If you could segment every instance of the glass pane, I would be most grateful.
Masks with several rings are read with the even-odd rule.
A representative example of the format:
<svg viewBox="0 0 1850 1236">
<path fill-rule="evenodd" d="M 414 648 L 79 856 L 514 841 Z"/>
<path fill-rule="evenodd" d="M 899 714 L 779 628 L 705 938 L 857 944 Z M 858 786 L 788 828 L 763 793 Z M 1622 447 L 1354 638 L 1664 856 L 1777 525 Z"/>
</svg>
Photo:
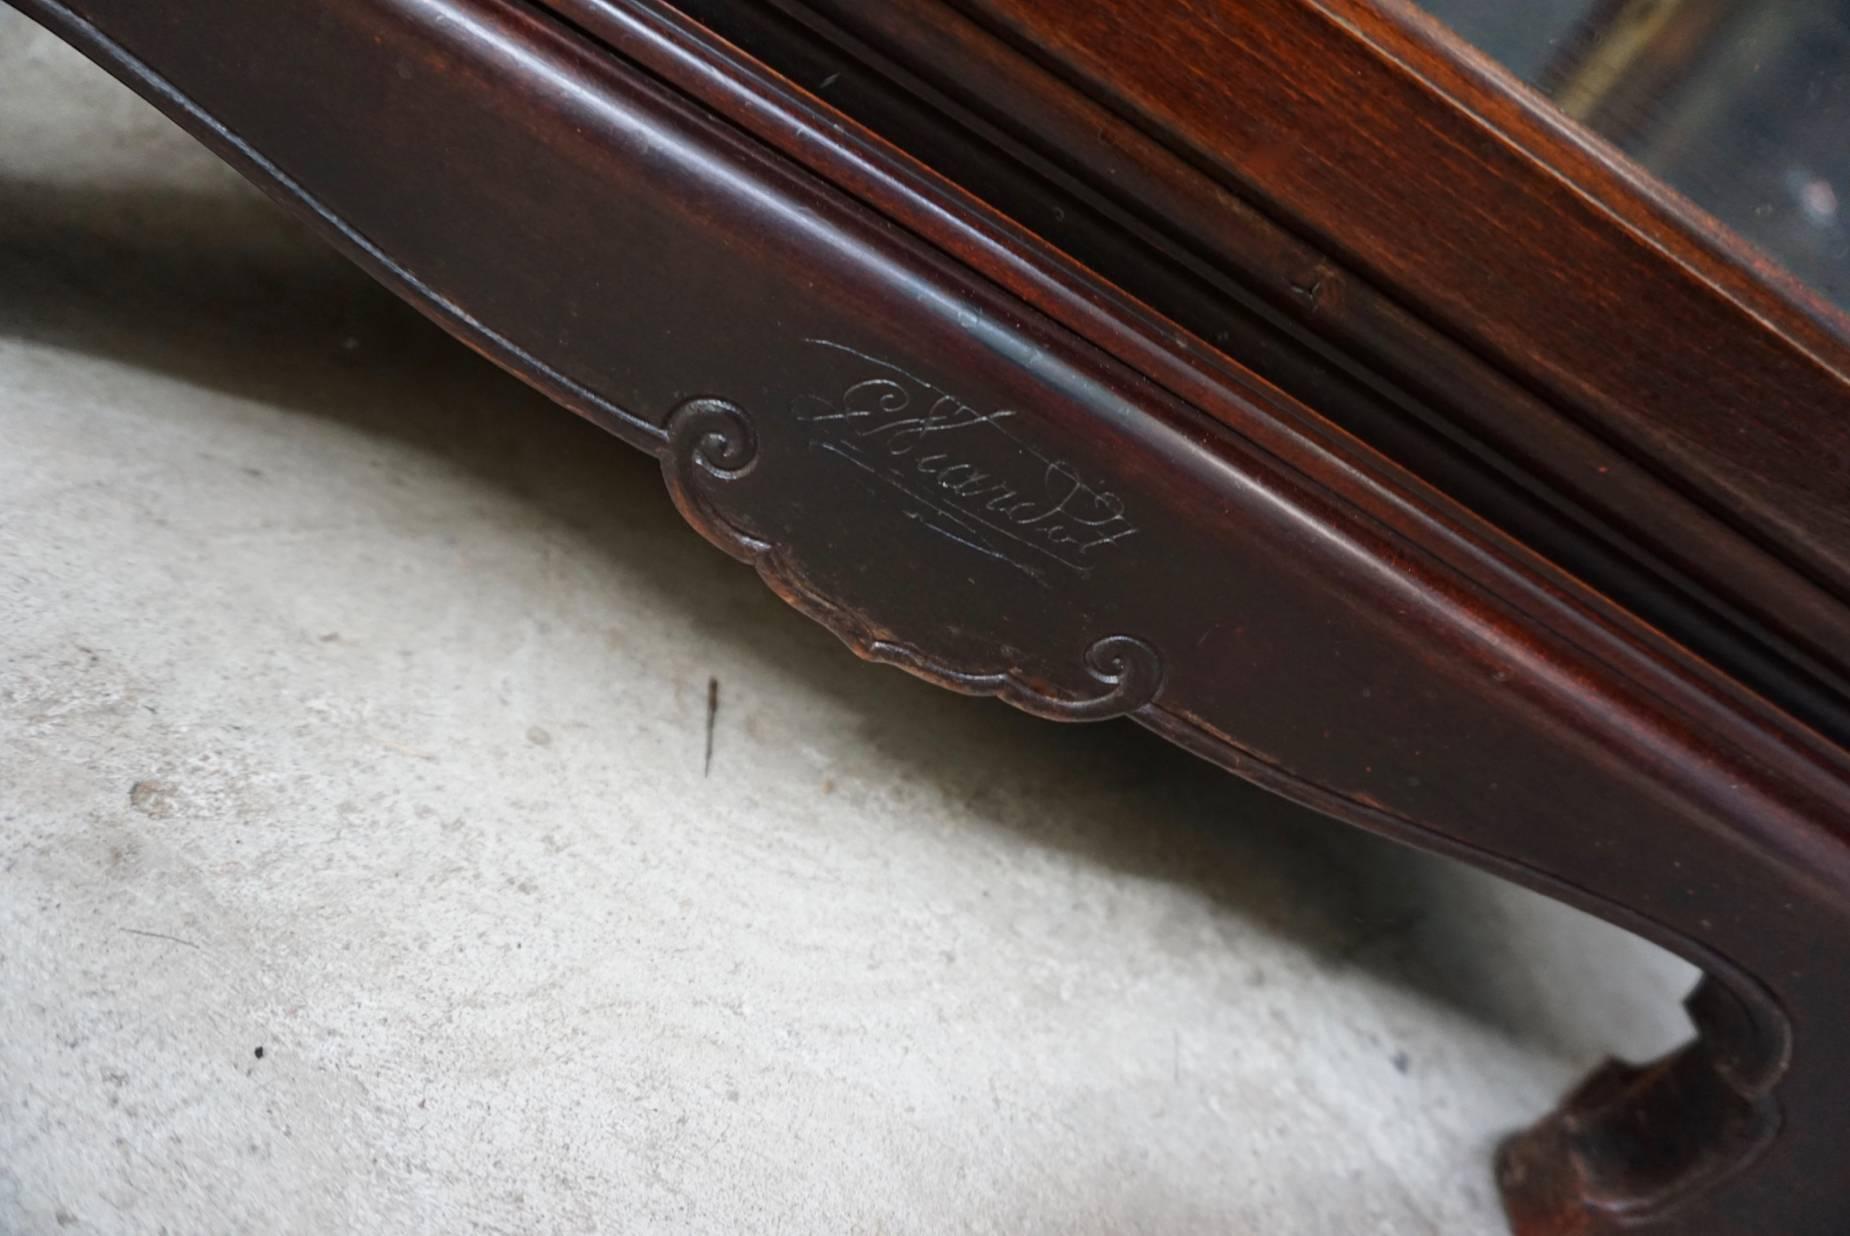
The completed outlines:
<svg viewBox="0 0 1850 1236">
<path fill-rule="evenodd" d="M 1569 115 L 1590 127 L 1764 250 L 1839 306 L 1850 308 L 1850 0 L 1423 0 L 1428 11 L 1551 98 Z"/>
</svg>

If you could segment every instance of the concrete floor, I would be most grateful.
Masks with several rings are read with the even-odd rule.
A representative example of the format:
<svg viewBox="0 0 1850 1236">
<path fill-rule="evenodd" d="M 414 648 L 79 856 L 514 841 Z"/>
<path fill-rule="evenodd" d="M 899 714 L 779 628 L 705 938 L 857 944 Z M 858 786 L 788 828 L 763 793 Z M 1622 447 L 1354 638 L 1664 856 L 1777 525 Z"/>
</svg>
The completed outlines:
<svg viewBox="0 0 1850 1236">
<path fill-rule="evenodd" d="M 651 466 L 475 359 L 321 247 L 127 92 L 14 16 L 0 16 L 0 1233 L 1096 1232 L 1480 1235 L 1501 1230 L 1486 1160 L 1496 1136 L 1537 1113 L 1607 1050 L 1650 1054 L 1680 1037 L 1685 967 L 1616 931 L 1486 878 L 1311 817 L 1170 751 L 1131 726 L 1057 727 L 861 664 L 679 524 Z M 708 677 L 721 683 L 712 771 L 702 772 Z"/>
</svg>

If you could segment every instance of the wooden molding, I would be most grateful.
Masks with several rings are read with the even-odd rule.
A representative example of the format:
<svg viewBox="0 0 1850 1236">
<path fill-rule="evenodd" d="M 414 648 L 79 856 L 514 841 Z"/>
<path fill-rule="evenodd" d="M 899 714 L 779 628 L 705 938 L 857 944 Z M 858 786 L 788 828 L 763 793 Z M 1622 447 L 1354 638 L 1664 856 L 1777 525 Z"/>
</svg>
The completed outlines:
<svg viewBox="0 0 1850 1236">
<path fill-rule="evenodd" d="M 1209 760 L 1351 823 L 1459 857 L 1606 917 L 1691 957 L 1709 976 L 1690 1004 L 1702 1037 L 1667 1062 L 1607 1069 L 1504 1153 L 1500 1176 L 1519 1233 L 1837 1236 L 1850 1221 L 1841 1147 L 1850 1130 L 1844 966 L 1850 920 L 1850 755 L 1784 705 L 1298 397 L 932 168 L 802 92 L 686 15 L 651 0 L 560 0 L 546 12 L 515 0 L 23 0 L 19 3 L 166 110 L 426 313 L 560 402 L 656 456 L 688 521 L 865 656 L 1059 720 L 1128 715 Z M 1334 268 L 1295 293 L 1321 315 L 1347 295 Z M 1510 331 L 1492 299 L 1472 308 L 1486 339 Z M 1415 300 L 1419 273 L 1382 265 L 1371 272 Z M 1296 182 L 1248 165 L 1282 203 Z M 1793 343 L 1772 328 L 1753 337 L 1757 356 Z M 1600 397 L 1638 411 L 1602 369 Z M 1303 202 L 1305 225 L 1342 231 Z M 1740 593 L 1752 576 L 1725 576 L 1714 588 Z M 1323 8 L 1291 16 L 1335 30 Z"/>
</svg>

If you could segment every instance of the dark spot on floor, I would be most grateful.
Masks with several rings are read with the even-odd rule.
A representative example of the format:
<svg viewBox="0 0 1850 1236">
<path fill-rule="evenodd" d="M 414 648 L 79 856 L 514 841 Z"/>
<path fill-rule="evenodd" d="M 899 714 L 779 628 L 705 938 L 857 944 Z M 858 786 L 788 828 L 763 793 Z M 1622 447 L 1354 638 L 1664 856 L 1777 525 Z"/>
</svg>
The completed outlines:
<svg viewBox="0 0 1850 1236">
<path fill-rule="evenodd" d="M 720 685 L 716 677 L 710 677 L 708 685 L 705 736 L 705 750 L 703 768 L 703 776 L 710 775 L 713 756 L 715 730 L 720 697 Z"/>
<path fill-rule="evenodd" d="M 174 813 L 177 788 L 169 782 L 151 779 L 134 782 L 129 791 L 129 802 L 133 808 L 152 818 L 167 818 Z"/>
<path fill-rule="evenodd" d="M 260 1045 L 255 1048 L 254 1053 L 255 1058 L 259 1059 L 263 1059 L 265 1055 L 265 1048 Z"/>
</svg>

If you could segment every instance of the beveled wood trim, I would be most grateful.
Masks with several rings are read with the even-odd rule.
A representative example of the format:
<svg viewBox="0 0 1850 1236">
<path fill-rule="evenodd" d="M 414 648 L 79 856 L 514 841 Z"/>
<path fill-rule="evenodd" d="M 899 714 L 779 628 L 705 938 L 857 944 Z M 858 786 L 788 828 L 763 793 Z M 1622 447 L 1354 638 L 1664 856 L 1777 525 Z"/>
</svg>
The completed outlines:
<svg viewBox="0 0 1850 1236">
<path fill-rule="evenodd" d="M 1135 20 L 1114 0 L 957 0 L 1162 138 L 1347 254 L 1358 265 L 1506 365 L 1513 364 L 1616 443 L 1689 479 L 1688 487 L 1827 583 L 1839 598 L 1850 596 L 1850 429 L 1850 326 L 1815 300 L 1800 310 L 1790 281 L 1775 282 L 1695 210 L 1467 55 L 1435 25 L 1367 0 L 1249 0 L 1237 6 L 1140 5 Z M 1179 64 L 1188 65 L 1190 90 L 1174 86 Z"/>
<path fill-rule="evenodd" d="M 1494 211 L 1529 192 L 1523 177 L 1451 168 L 1440 182 L 1408 150 L 1411 178 L 1326 158 L 1318 169 L 1355 192 L 1317 220 L 1276 199 L 1300 171 L 1284 150 L 1317 162 L 1319 132 L 1339 130 L 1399 157 L 1364 112 L 1296 93 L 1272 154 L 1221 167 L 1162 121 L 1114 100 L 1114 79 L 1067 68 L 1046 52 L 1060 39 L 1019 39 L 964 14 L 989 8 L 940 0 L 675 0 L 925 159 L 954 180 L 977 186 L 1021 221 L 1471 507 L 1840 738 L 1850 734 L 1850 623 L 1839 595 L 1777 539 L 1748 525 L 1724 492 L 1671 465 L 1673 455 L 1618 440 L 1600 406 L 1632 416 L 1642 407 L 1619 399 L 1596 407 L 1552 382 L 1529 353 L 1526 321 L 1579 322 L 1585 347 L 1610 358 L 1634 315 L 1674 327 L 1693 277 L 1671 253 L 1649 269 L 1665 283 L 1641 303 L 1667 307 L 1654 315 L 1623 306 L 1589 319 L 1577 288 L 1546 298 L 1506 294 L 1498 313 L 1520 345 L 1497 354 L 1478 338 L 1487 314 L 1440 315 L 1431 306 L 1435 271 L 1417 262 L 1419 246 L 1605 277 L 1567 253 L 1522 251 L 1553 233 L 1502 229 Z M 1413 70 L 1370 52 L 1374 72 L 1427 101 L 1410 119 L 1467 151 L 1488 144 L 1556 191 L 1575 192 L 1563 172 L 1536 162 L 1481 115 L 1409 77 Z M 1726 251 L 1710 263 L 1742 291 L 1718 320 L 1737 321 L 1744 338 L 1810 329 L 1819 348 L 1836 338 Z M 1299 58 L 1315 62 L 1325 49 L 1309 35 L 1306 45 L 1231 66 L 1205 62 L 1200 77 L 1234 92 L 1305 91 Z M 1661 368 L 1732 383 L 1717 328 L 1630 355 L 1632 380 L 1650 389 Z M 1669 194 L 1635 176 L 1641 227 L 1681 228 L 1692 250 L 1726 248 L 1691 208 L 1650 205 Z M 1786 404 L 1798 405 L 1822 433 L 1849 414 L 1840 384 L 1760 407 L 1787 434 Z M 1424 194 L 1399 216 L 1395 244 L 1364 234 L 1378 196 L 1399 180 Z M 1187 39 L 1195 8 L 1167 3 L 1158 20 L 1176 24 L 1177 57 L 1211 55 L 1208 36 Z M 1788 449 L 1786 462 L 1829 484 L 1831 434 L 1824 453 Z M 1755 462 L 1730 431 L 1717 448 L 1728 475 L 1751 473 Z M 1267 25 L 1263 11 L 1245 5 L 1216 7 L 1202 23 Z M 1362 34 L 1334 20 L 1310 23 L 1313 36 L 1347 46 Z M 1397 247 L 1409 252 L 1397 273 L 1376 270 L 1374 255 Z M 1479 228 L 1468 236 L 1446 216 L 1458 208 Z M 1109 12 L 1113 0 L 1087 0 L 1073 14 Z M 1426 54 L 1449 65 L 1449 40 Z M 933 117 L 953 127 L 939 136 L 926 131 Z M 1755 381 L 1781 383 L 1777 363 Z M 1656 239 L 1637 237 L 1649 265 Z M 1169 82 L 1170 56 L 1151 75 Z M 1680 419 L 1687 404 L 1658 400 Z"/>
</svg>

